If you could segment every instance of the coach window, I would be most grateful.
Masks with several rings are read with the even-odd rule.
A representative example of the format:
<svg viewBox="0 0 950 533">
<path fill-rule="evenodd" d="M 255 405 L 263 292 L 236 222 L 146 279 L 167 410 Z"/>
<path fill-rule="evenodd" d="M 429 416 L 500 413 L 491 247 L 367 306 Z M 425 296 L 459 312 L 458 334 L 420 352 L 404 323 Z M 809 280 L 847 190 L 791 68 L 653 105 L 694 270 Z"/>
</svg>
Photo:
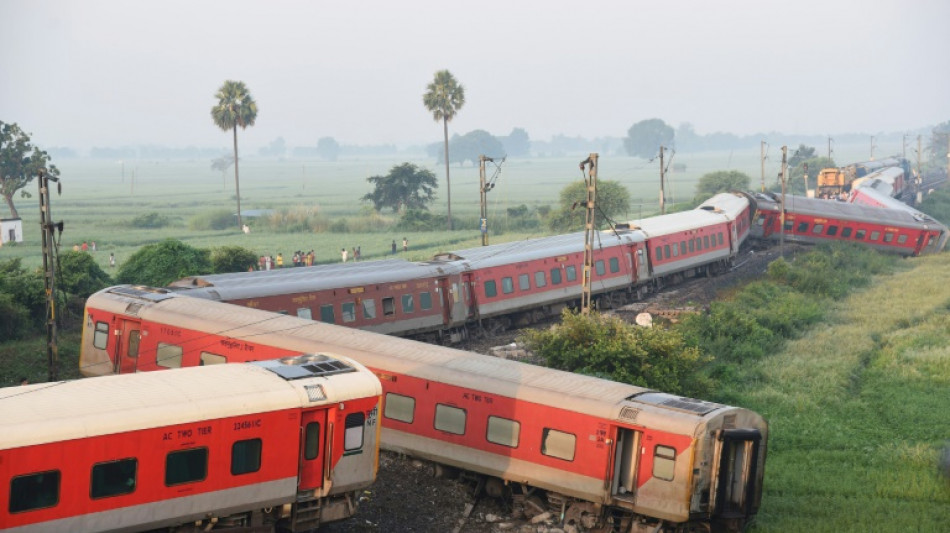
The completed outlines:
<svg viewBox="0 0 950 533">
<path fill-rule="evenodd" d="M 611 257 L 610 259 L 609 257 L 609 268 L 611 273 L 615 273 L 619 272 L 620 269 L 619 264 L 619 259 L 615 257 Z"/>
<path fill-rule="evenodd" d="M 430 292 L 422 292 L 419 294 L 420 306 L 420 310 L 428 310 L 432 308 L 432 300 Z M 467 285 L 466 290 L 467 292 Z"/>
<path fill-rule="evenodd" d="M 414 398 L 393 393 L 387 393 L 385 398 L 384 417 L 395 420 L 407 423 L 412 423 L 414 419 L 414 414 L 415 400 Z"/>
<path fill-rule="evenodd" d="M 657 246 L 655 249 L 655 257 L 658 261 L 663 259 L 662 248 L 661 246 Z"/>
<path fill-rule="evenodd" d="M 826 233 L 827 236 L 833 236 L 837 235 L 838 226 L 834 225 L 830 225 L 827 230 Z"/>
<path fill-rule="evenodd" d="M 92 466 L 90 488 L 90 498 L 95 499 L 127 494 L 134 492 L 136 483 L 137 460 L 133 458 L 99 463 Z"/>
<path fill-rule="evenodd" d="M 166 456 L 165 479 L 165 485 L 169 486 L 200 481 L 205 479 L 207 474 L 208 456 L 208 449 L 203 447 L 171 452 Z"/>
<path fill-rule="evenodd" d="M 260 438 L 236 441 L 232 446 L 231 455 L 231 464 L 230 471 L 232 475 L 240 475 L 259 471 L 261 467 L 262 445 L 262 441 Z"/>
<path fill-rule="evenodd" d="M 341 317 L 344 322 L 352 322 L 356 320 L 356 306 L 355 302 L 342 302 L 341 305 Z"/>
<path fill-rule="evenodd" d="M 680 241 L 679 246 L 680 255 L 686 255 L 687 246 L 685 241 Z"/>
<path fill-rule="evenodd" d="M 872 231 L 869 240 L 872 241 L 876 241 L 878 240 L 880 236 L 880 232 L 878 231 Z"/>
<path fill-rule="evenodd" d="M 824 224 L 818 223 L 817 223 L 813 226 L 812 231 L 813 234 L 819 235 L 823 232 L 824 228 Z"/>
<path fill-rule="evenodd" d="M 502 277 L 502 290 L 504 294 L 509 294 L 514 291 L 513 280 L 511 277 Z"/>
<path fill-rule="evenodd" d="M 670 246 L 668 245 L 664 245 L 664 251 L 663 256 L 667 258 L 671 257 L 670 248 Z"/>
<path fill-rule="evenodd" d="M 576 266 L 572 265 L 566 266 L 566 277 L 567 281 L 575 281 L 577 278 L 576 270 Z"/>
<path fill-rule="evenodd" d="M 484 282 L 484 289 L 486 297 L 495 297 L 497 294 L 497 288 L 495 280 L 488 280 Z"/>
<path fill-rule="evenodd" d="M 504 418 L 493 416 L 489 416 L 488 421 L 486 439 L 490 442 L 514 448 L 518 446 L 520 438 L 520 423 L 516 421 Z"/>
<path fill-rule="evenodd" d="M 902 234 L 898 236 L 898 244 L 902 244 L 906 243 L 907 239 L 907 235 L 904 235 Z"/>
<path fill-rule="evenodd" d="M 695 240 L 695 247 L 697 251 L 701 251 L 703 247 L 702 238 L 700 237 L 696 237 Z"/>
<path fill-rule="evenodd" d="M 297 317 L 303 318 L 305 319 L 312 320 L 312 313 L 311 308 L 305 307 L 303 308 L 298 308 L 296 313 Z"/>
<path fill-rule="evenodd" d="M 382 299 L 383 312 L 384 316 L 389 316 L 394 315 L 395 311 L 394 298 L 392 297 L 388 297 Z"/>
<path fill-rule="evenodd" d="M 357 412 L 348 414 L 345 419 L 344 440 L 344 452 L 353 453 L 363 448 L 365 415 L 361 412 Z"/>
<path fill-rule="evenodd" d="M 335 315 L 334 308 L 333 304 L 325 304 L 320 306 L 320 321 L 331 324 L 335 323 Z"/>
<path fill-rule="evenodd" d="M 405 294 L 401 296 L 401 301 L 403 313 L 410 313 L 414 312 L 414 299 L 412 294 Z"/>
<path fill-rule="evenodd" d="M 575 453 L 576 443 L 576 436 L 572 434 L 548 428 L 544 428 L 542 435 L 542 442 L 541 453 L 545 455 L 569 461 L 573 461 Z"/>
<path fill-rule="evenodd" d="M 718 233 L 718 244 L 721 246 L 725 245 L 724 244 L 724 237 L 722 232 Z"/>
<path fill-rule="evenodd" d="M 224 356 L 216 354 L 209 352 L 202 351 L 200 355 L 199 366 L 204 366 L 227 363 L 227 358 Z"/>
<path fill-rule="evenodd" d="M 559 268 L 556 267 L 552 269 L 551 268 L 550 273 L 551 281 L 552 285 L 559 285 L 562 281 L 562 277 L 561 272 Z"/>
<path fill-rule="evenodd" d="M 894 237 L 894 233 L 890 232 L 885 232 L 884 237 L 884 242 L 889 243 L 893 242 Z"/>
<path fill-rule="evenodd" d="M 852 232 L 852 228 L 848 227 L 846 227 L 842 229 L 841 236 L 843 238 L 847 238 L 851 237 Z"/>
<path fill-rule="evenodd" d="M 159 342 L 156 354 L 156 365 L 167 368 L 180 368 L 182 365 L 183 350 L 181 346 L 167 343 Z"/>
<path fill-rule="evenodd" d="M 659 479 L 670 481 L 674 479 L 675 455 L 675 449 L 671 447 L 661 445 L 657 445 L 654 452 L 653 471 L 653 476 Z"/>
<path fill-rule="evenodd" d="M 447 405 L 443 404 L 436 404 L 435 422 L 434 425 L 435 429 L 449 433 L 460 435 L 465 433 L 466 414 L 465 410 Z"/>
<path fill-rule="evenodd" d="M 703 247 L 704 249 L 708 249 L 710 246 L 709 236 L 708 235 L 704 235 L 706 236 L 703 236 Z"/>
<path fill-rule="evenodd" d="M 61 474 L 58 470 L 54 470 L 15 477 L 11 480 L 9 507 L 9 513 L 15 513 L 51 507 L 58 504 Z"/>
<path fill-rule="evenodd" d="M 362 302 L 363 319 L 375 319 L 376 315 L 375 300 L 373 299 L 363 299 Z"/>
<path fill-rule="evenodd" d="M 689 253 L 693 253 L 695 250 L 695 240 L 691 238 L 688 242 L 688 249 Z"/>
<path fill-rule="evenodd" d="M 137 358 L 139 351 L 140 336 L 141 336 L 140 330 L 130 330 L 128 336 L 128 348 L 127 353 L 128 357 L 133 358 Z"/>
<path fill-rule="evenodd" d="M 546 282 L 545 271 L 539 271 L 534 273 L 535 281 L 535 286 L 539 288 L 545 287 L 547 283 Z"/>
<path fill-rule="evenodd" d="M 679 249 L 676 243 L 675 242 L 672 246 L 672 257 L 678 257 L 679 253 Z M 669 248 L 669 246 L 666 247 Z"/>
<path fill-rule="evenodd" d="M 320 451 L 320 424 L 317 422 L 311 422 L 306 425 L 305 429 L 304 452 L 304 458 L 307 460 L 312 460 L 318 458 Z"/>
<path fill-rule="evenodd" d="M 866 234 L 866 230 L 862 229 L 858 229 L 856 233 L 854 238 L 856 239 L 854 240 L 864 240 Z"/>
<path fill-rule="evenodd" d="M 524 273 L 519 275 L 519 290 L 523 291 L 527 291 L 531 289 L 530 280 L 530 274 Z"/>
<path fill-rule="evenodd" d="M 595 269 L 597 276 L 601 276 L 605 275 L 605 265 L 603 260 L 597 260 L 595 263 Z"/>
<path fill-rule="evenodd" d="M 109 335 L 109 326 L 107 322 L 96 322 L 93 340 L 94 347 L 98 349 L 106 349 Z"/>
</svg>

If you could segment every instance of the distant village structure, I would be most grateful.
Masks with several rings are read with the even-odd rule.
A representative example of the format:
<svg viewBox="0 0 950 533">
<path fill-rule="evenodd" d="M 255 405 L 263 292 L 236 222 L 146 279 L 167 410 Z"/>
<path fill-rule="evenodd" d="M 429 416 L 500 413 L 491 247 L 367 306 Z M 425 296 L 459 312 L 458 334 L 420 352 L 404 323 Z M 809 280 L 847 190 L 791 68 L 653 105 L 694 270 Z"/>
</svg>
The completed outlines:
<svg viewBox="0 0 950 533">
<path fill-rule="evenodd" d="M 23 242 L 23 231 L 22 220 L 19 218 L 9 218 L 7 219 L 0 219 L 0 246 L 9 243 L 16 243 Z"/>
</svg>

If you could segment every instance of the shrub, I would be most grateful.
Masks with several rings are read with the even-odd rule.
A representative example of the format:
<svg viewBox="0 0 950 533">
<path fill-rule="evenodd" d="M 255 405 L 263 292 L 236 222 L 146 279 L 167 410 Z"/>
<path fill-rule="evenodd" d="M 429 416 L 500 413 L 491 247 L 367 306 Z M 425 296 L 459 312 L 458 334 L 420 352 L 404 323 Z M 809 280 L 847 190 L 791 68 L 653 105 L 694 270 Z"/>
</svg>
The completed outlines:
<svg viewBox="0 0 950 533">
<path fill-rule="evenodd" d="M 565 309 L 561 324 L 545 331 L 529 330 L 523 333 L 522 339 L 530 349 L 544 358 L 551 367 L 656 389 L 676 394 L 702 395 L 707 387 L 697 371 L 705 361 L 697 348 L 688 346 L 677 331 L 660 328 L 643 328 L 627 324 L 617 317 L 604 315 L 595 312 L 586 316 Z"/>
<path fill-rule="evenodd" d="M 277 232 L 286 233 L 314 232 L 318 233 L 327 231 L 330 227 L 330 222 L 328 218 L 318 212 L 316 208 L 310 208 L 301 206 L 290 209 L 282 209 L 273 213 L 265 219 L 265 223 L 273 230 Z"/>
<path fill-rule="evenodd" d="M 164 286 L 183 277 L 193 275 L 208 274 L 212 272 L 212 268 L 208 250 L 195 248 L 174 239 L 168 239 L 159 243 L 142 247 L 123 263 L 116 276 L 116 280 L 121 283 L 148 285 L 158 287 Z"/>
<path fill-rule="evenodd" d="M 98 263 L 94 259 L 90 253 L 68 251 L 60 255 L 59 279 L 62 281 L 60 287 L 68 293 L 82 298 L 86 298 L 93 293 L 112 284 L 112 278 L 99 267 Z"/>
<path fill-rule="evenodd" d="M 210 258 L 212 267 L 214 273 L 244 272 L 258 265 L 258 257 L 256 253 L 248 249 L 238 246 L 223 246 L 212 249 Z"/>
<path fill-rule="evenodd" d="M 131 226 L 138 228 L 152 229 L 161 228 L 170 225 L 171 221 L 170 218 L 157 212 L 151 212 L 139 215 L 133 218 L 131 222 Z"/>
<path fill-rule="evenodd" d="M 227 209 L 219 209 L 200 213 L 192 217 L 188 223 L 188 228 L 193 231 L 204 230 L 222 230 L 231 229 L 236 226 L 236 219 L 233 213 Z"/>
<path fill-rule="evenodd" d="M 4 293 L 0 293 L 0 314 L 3 318 L 0 322 L 0 342 L 19 339 L 23 338 L 33 331 L 37 326 L 35 322 L 31 320 L 30 311 L 23 305 L 16 301 L 12 295 Z"/>
</svg>

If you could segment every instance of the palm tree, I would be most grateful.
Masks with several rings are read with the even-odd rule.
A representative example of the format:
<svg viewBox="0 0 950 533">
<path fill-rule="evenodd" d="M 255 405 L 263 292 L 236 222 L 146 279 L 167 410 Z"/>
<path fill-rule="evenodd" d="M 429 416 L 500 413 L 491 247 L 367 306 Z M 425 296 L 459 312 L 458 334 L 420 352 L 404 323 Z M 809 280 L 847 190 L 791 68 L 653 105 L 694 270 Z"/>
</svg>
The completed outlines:
<svg viewBox="0 0 950 533">
<path fill-rule="evenodd" d="M 226 80 L 215 96 L 218 100 L 218 104 L 212 107 L 211 115 L 215 124 L 224 131 L 233 130 L 233 136 L 235 177 L 237 203 L 237 216 L 238 228 L 242 227 L 238 166 L 237 126 L 245 129 L 249 126 L 254 126 L 257 114 L 257 105 L 244 83 L 239 81 Z"/>
<path fill-rule="evenodd" d="M 427 109 L 432 112 L 434 121 L 443 121 L 444 137 L 444 156 L 446 168 L 446 175 L 447 185 L 446 190 L 448 205 L 448 226 L 449 230 L 453 229 L 451 210 L 451 193 L 449 173 L 449 144 L 447 123 L 452 120 L 459 110 L 465 104 L 464 88 L 448 70 L 442 70 L 435 73 L 434 80 L 427 87 L 427 91 L 423 96 L 423 102 Z"/>
</svg>

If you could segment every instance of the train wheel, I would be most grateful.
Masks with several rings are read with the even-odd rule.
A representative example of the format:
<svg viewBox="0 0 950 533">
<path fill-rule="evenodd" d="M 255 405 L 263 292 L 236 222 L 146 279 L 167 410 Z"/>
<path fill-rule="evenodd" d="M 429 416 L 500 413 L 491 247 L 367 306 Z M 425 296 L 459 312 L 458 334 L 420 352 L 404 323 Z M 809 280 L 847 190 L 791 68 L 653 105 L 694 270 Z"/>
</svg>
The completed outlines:
<svg viewBox="0 0 950 533">
<path fill-rule="evenodd" d="M 485 480 L 484 486 L 484 490 L 487 495 L 493 498 L 500 499 L 507 497 L 507 489 L 504 483 L 501 479 L 494 477 L 490 477 Z"/>
</svg>

